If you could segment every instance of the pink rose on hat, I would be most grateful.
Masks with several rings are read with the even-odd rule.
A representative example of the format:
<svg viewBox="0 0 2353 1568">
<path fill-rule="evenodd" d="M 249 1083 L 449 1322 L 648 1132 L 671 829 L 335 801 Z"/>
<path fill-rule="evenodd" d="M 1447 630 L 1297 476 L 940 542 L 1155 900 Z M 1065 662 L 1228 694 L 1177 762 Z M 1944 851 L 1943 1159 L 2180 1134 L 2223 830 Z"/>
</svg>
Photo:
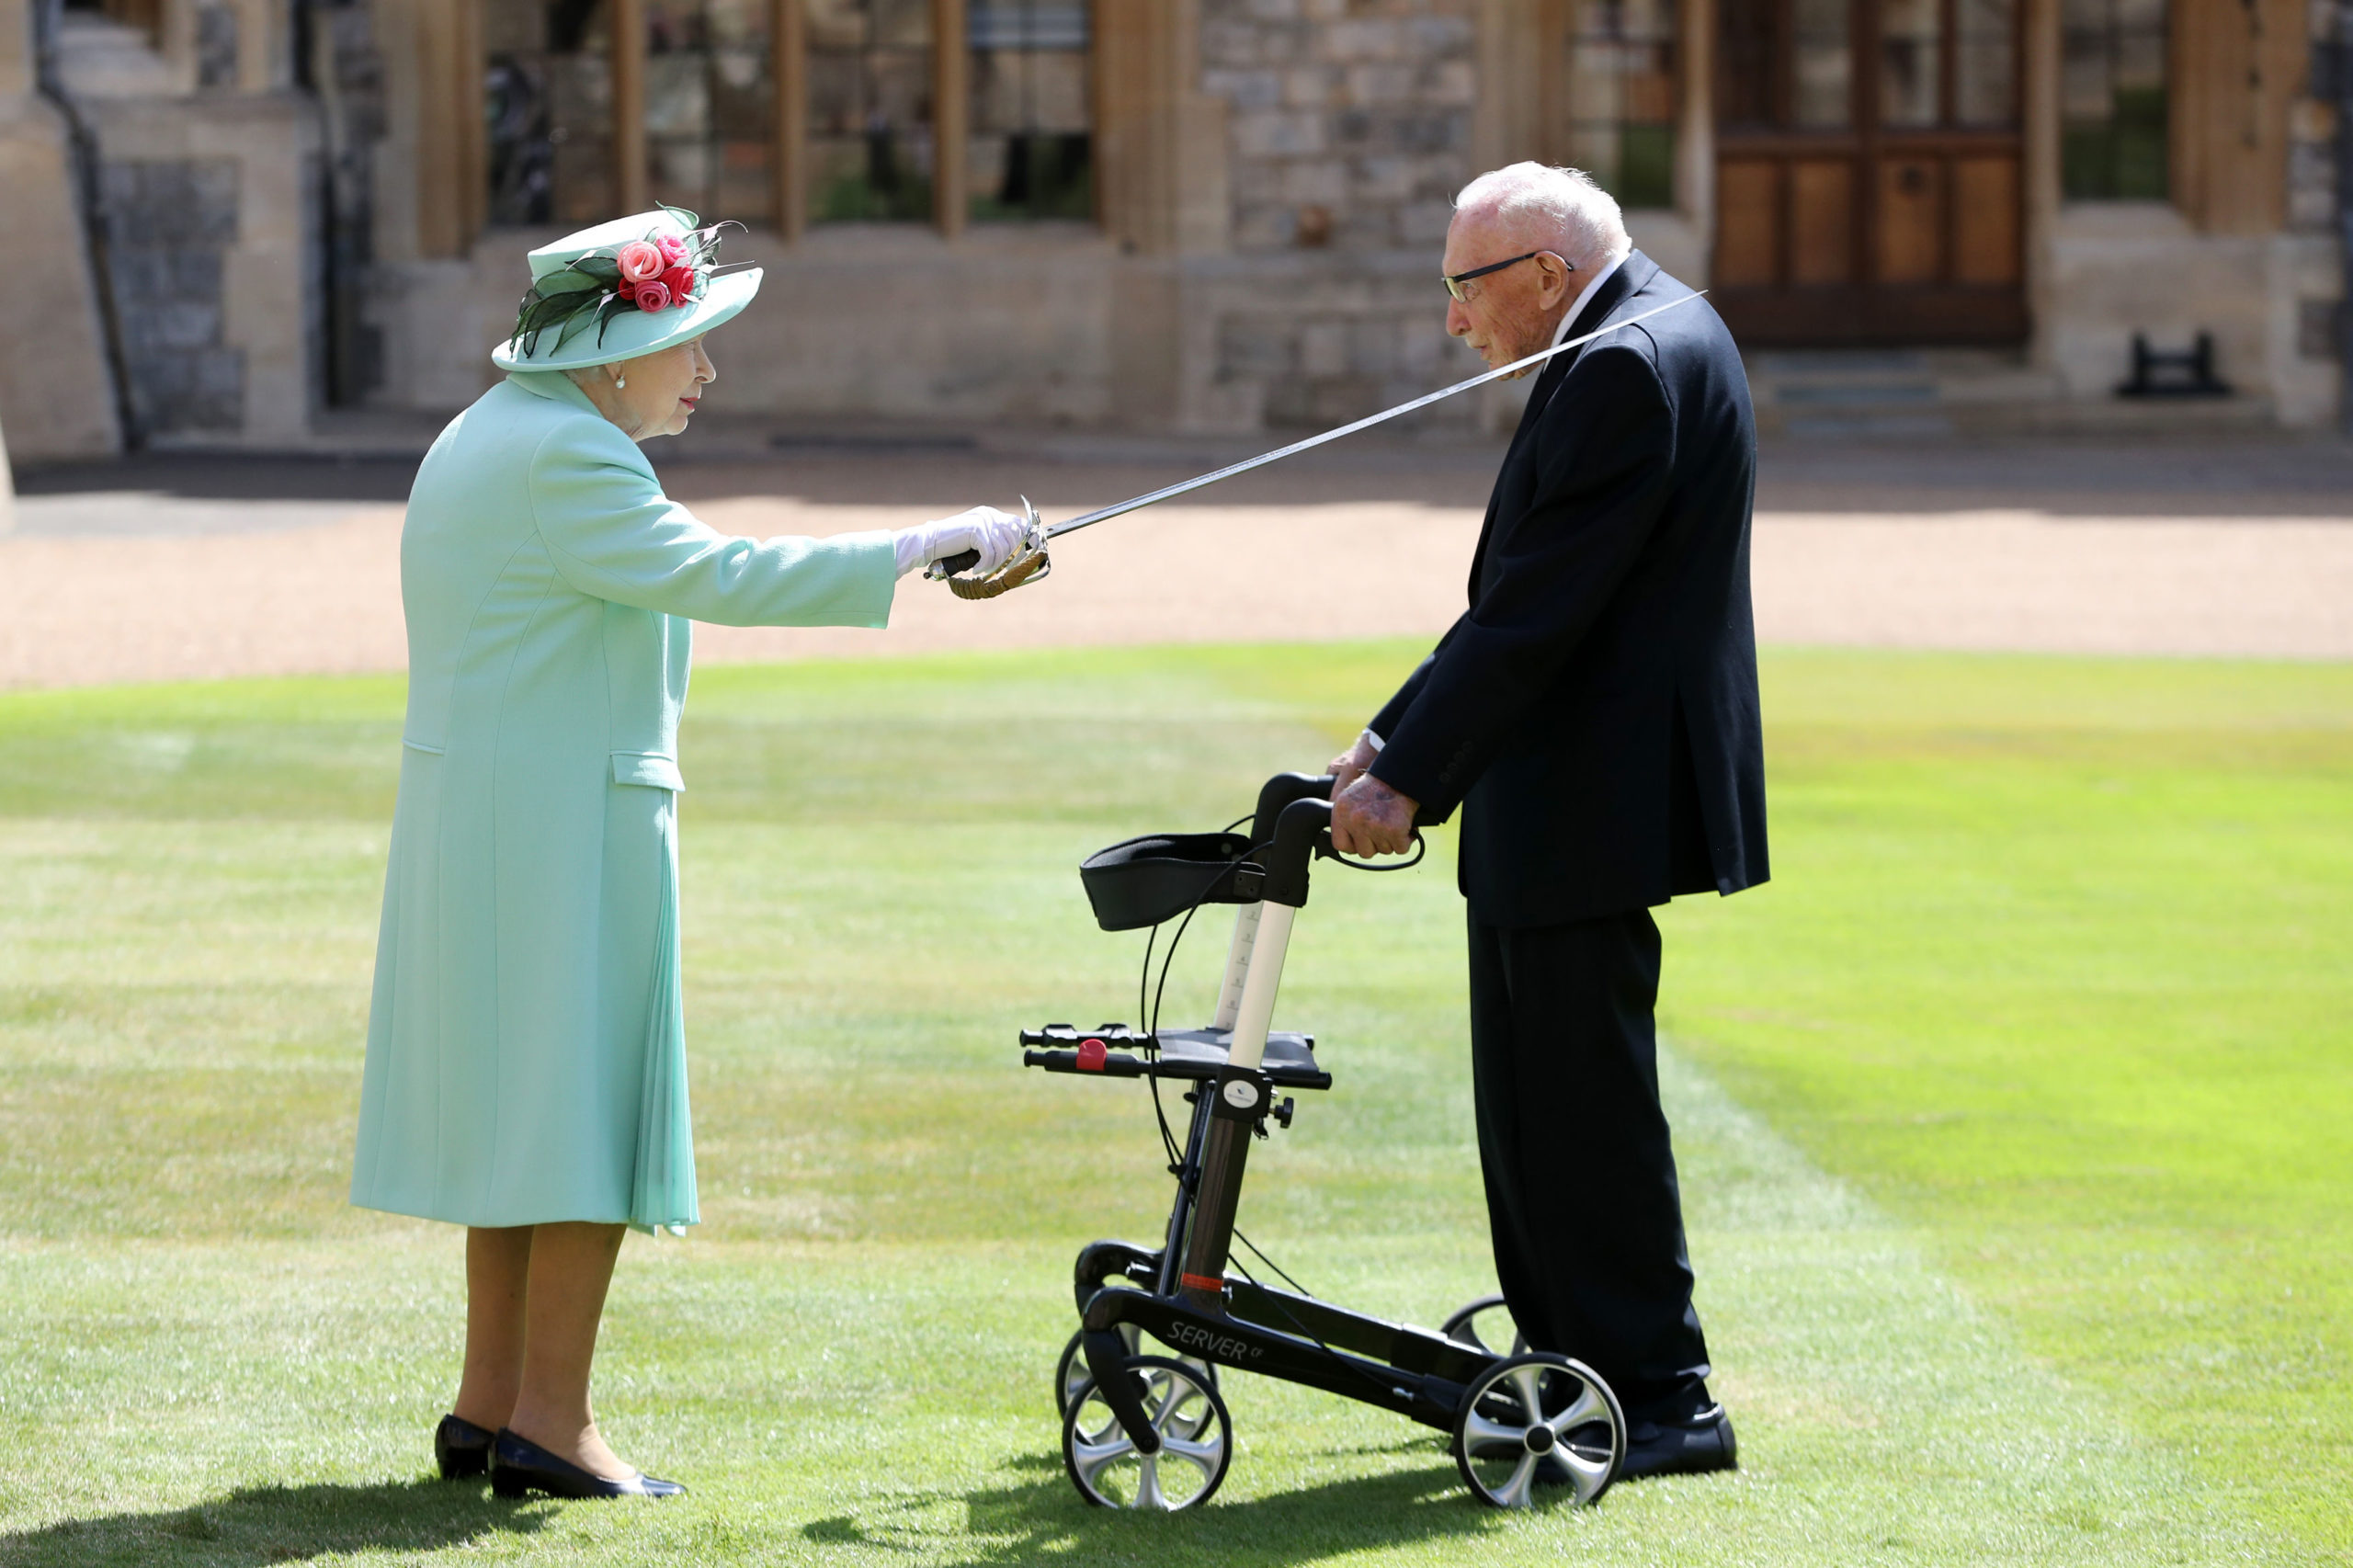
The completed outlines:
<svg viewBox="0 0 2353 1568">
<path fill-rule="evenodd" d="M 580 339 L 591 352 L 608 352 L 627 344 L 631 320 L 668 312 L 679 312 L 675 322 L 642 323 L 634 333 L 638 344 L 667 344 L 710 324 L 694 314 L 717 300 L 723 320 L 742 308 L 736 299 L 749 291 L 733 285 L 718 266 L 716 254 L 723 223 L 696 229 L 694 213 L 665 208 L 662 212 L 599 226 L 570 240 L 602 240 L 603 244 L 545 245 L 532 254 L 535 281 L 518 307 L 515 332 L 493 360 L 506 367 L 540 358 L 546 338 L 554 338 L 554 351 L 545 359 L 580 359 L 584 350 L 566 347 Z M 621 328 L 620 340 L 608 344 L 608 327 Z"/>
<path fill-rule="evenodd" d="M 675 235 L 660 234 L 621 245 L 614 256 L 620 276 L 616 292 L 642 311 L 656 312 L 685 304 L 694 297 L 700 281 L 695 270 L 686 264 L 690 252 L 684 239 Z"/>
<path fill-rule="evenodd" d="M 640 284 L 657 279 L 671 262 L 661 248 L 648 241 L 639 240 L 620 245 L 615 256 L 622 285 Z"/>
</svg>

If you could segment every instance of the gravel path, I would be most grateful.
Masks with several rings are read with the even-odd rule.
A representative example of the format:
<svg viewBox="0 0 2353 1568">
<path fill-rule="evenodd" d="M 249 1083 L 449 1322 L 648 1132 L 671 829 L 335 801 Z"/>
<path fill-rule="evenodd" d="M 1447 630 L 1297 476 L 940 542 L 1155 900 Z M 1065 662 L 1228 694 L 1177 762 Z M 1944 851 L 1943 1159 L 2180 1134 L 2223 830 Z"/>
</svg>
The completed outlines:
<svg viewBox="0 0 2353 1568">
<path fill-rule="evenodd" d="M 2049 446 L 1893 452 L 1802 447 L 1768 451 L 1760 490 L 1754 570 L 1760 636 L 1792 644 L 2353 658 L 2353 454 L 2339 447 L 2246 446 L 2207 451 L 2123 451 Z M 21 477 L 17 532 L 0 540 L 0 687 L 399 668 L 404 659 L 396 556 L 406 463 L 160 459 Z M 1457 614 L 1495 454 L 1399 446 L 1312 458 L 1063 541 L 1050 583 L 986 605 L 967 604 L 927 584 L 904 583 L 890 631 L 703 628 L 698 656 L 719 660 L 1115 643 L 1436 634 Z M 665 467 L 666 483 L 717 527 L 751 535 L 892 527 L 1028 489 L 1051 518 L 1156 485 L 1228 454 L 1069 445 L 1028 452 L 825 449 L 753 460 L 686 460 Z"/>
</svg>

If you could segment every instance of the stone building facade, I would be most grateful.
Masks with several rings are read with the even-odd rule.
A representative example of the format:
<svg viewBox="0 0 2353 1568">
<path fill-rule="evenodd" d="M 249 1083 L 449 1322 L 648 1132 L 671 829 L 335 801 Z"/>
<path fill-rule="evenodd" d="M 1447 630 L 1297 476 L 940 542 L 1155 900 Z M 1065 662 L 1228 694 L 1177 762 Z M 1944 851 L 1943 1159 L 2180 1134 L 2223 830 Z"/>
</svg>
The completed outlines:
<svg viewBox="0 0 2353 1568">
<path fill-rule="evenodd" d="M 1638 244 L 1716 298 L 1749 347 L 1847 350 L 1854 363 L 1961 345 L 1993 370 L 1986 395 L 2102 407 L 2131 373 L 2133 338 L 2176 350 L 2206 335 L 2237 415 L 2314 427 L 2338 417 L 2343 312 L 2339 0 L 0 0 L 0 199 L 17 232 L 85 259 L 51 315 L 0 324 L 0 422 L 19 459 L 168 444 L 292 445 L 322 407 L 452 410 L 481 391 L 526 278 L 524 250 L 588 219 L 670 200 L 747 223 L 726 252 L 767 268 L 767 291 L 722 344 L 727 404 L 799 422 L 904 419 L 1214 432 L 1333 422 L 1430 389 L 1472 363 L 1445 335 L 1434 271 L 1455 190 L 1479 170 L 1527 156 L 1592 168 L 1624 200 Z M 1502 399 L 1436 410 L 1438 422 L 1495 421 Z"/>
<path fill-rule="evenodd" d="M 322 392 L 317 365 L 326 341 L 316 106 L 296 80 L 290 51 L 294 14 L 281 5 L 204 0 L 135 21 L 0 2 L 0 202 L 17 252 L 58 258 L 43 270 L 43 309 L 16 312 L 0 335 L 0 421 L 16 457 L 88 455 L 138 441 L 290 444 L 304 438 Z"/>
</svg>

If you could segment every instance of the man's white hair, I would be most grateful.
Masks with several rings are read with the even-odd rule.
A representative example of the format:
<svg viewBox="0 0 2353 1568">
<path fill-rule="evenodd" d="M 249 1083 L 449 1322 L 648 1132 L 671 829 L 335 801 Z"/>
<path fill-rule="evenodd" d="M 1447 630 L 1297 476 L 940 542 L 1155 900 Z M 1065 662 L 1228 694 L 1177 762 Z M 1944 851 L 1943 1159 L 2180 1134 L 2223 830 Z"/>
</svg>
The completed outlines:
<svg viewBox="0 0 2353 1568">
<path fill-rule="evenodd" d="M 1619 203 L 1584 171 L 1522 161 L 1482 175 L 1464 187 L 1453 200 L 1457 213 L 1473 213 L 1495 222 L 1527 245 L 1552 249 L 1579 266 L 1598 267 L 1631 252 L 1631 244 Z"/>
</svg>

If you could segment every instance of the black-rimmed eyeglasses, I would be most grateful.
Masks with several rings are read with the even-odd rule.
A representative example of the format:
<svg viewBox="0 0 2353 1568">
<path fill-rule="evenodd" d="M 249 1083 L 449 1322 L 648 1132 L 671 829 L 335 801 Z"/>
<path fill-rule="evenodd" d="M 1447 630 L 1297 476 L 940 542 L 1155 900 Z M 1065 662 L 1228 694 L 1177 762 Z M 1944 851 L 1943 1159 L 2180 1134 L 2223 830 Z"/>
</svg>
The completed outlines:
<svg viewBox="0 0 2353 1568">
<path fill-rule="evenodd" d="M 1533 257 L 1552 253 L 1540 249 L 1456 274 L 1441 276 L 1448 293 L 1458 302 L 1468 302 L 1469 297 L 1461 286 L 1466 282 L 1504 269 Z M 1574 265 L 1563 260 L 1562 264 L 1566 270 L 1575 271 Z"/>
</svg>

